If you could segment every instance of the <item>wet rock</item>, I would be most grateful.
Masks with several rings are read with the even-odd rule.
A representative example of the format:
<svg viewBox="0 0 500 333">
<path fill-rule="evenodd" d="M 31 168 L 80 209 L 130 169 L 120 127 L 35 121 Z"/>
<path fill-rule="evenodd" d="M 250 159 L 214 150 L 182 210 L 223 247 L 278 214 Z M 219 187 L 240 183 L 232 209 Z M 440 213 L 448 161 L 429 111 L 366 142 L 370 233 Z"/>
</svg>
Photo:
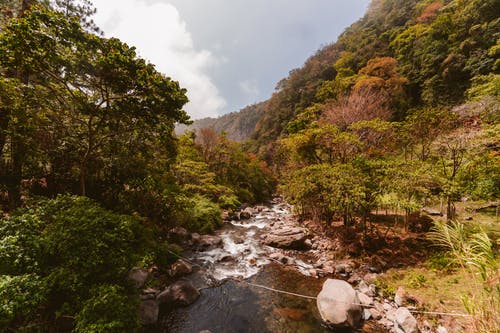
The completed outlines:
<svg viewBox="0 0 500 333">
<path fill-rule="evenodd" d="M 182 306 L 180 307 L 189 305 L 193 303 L 197 300 L 200 295 L 199 291 L 193 286 L 190 282 L 181 280 L 174 283 L 167 288 L 157 296 L 157 300 L 159 304 L 164 304 L 175 307 Z"/>
<path fill-rule="evenodd" d="M 243 244 L 245 241 L 244 237 L 240 235 L 238 236 L 234 236 L 233 239 L 234 243 L 237 244 Z"/>
<path fill-rule="evenodd" d="M 331 279 L 327 279 L 324 283 L 322 289 L 317 298 L 317 306 L 320 314 L 324 322 L 328 325 L 334 327 L 346 327 L 357 328 L 361 323 L 363 310 L 358 304 L 360 302 L 356 292 L 347 282 L 341 280 Z"/>
<path fill-rule="evenodd" d="M 288 226 L 281 229 L 277 229 L 273 230 L 266 236 L 264 240 L 264 244 L 274 247 L 286 249 L 291 249 L 302 250 L 307 248 L 304 242 L 308 239 L 308 235 L 307 231 L 302 228 L 296 227 L 290 227 Z"/>
<path fill-rule="evenodd" d="M 279 252 L 276 252 L 269 255 L 269 257 L 270 259 L 281 262 L 281 263 L 286 264 L 287 260 L 287 257 L 283 254 Z"/>
<path fill-rule="evenodd" d="M 254 211 L 251 207 L 248 207 L 241 211 L 239 215 L 240 219 L 250 219 L 255 212 Z"/>
<path fill-rule="evenodd" d="M 405 333 L 418 333 L 419 331 L 417 323 L 417 321 L 414 316 L 410 313 L 408 309 L 404 307 L 401 307 L 396 310 L 395 315 L 395 321 L 398 325 L 399 328 Z"/>
<path fill-rule="evenodd" d="M 148 299 L 141 302 L 139 308 L 139 316 L 140 320 L 143 325 L 152 325 L 156 324 L 158 320 L 159 310 L 159 306 L 156 300 L 152 299 Z"/>
<path fill-rule="evenodd" d="M 198 238 L 197 237 L 196 243 L 199 248 L 203 250 L 206 250 L 221 246 L 222 244 L 222 238 L 218 236 L 210 235 L 203 235 Z"/>
<path fill-rule="evenodd" d="M 186 261 L 181 259 L 179 259 L 179 260 L 172 264 L 169 272 L 171 277 L 180 277 L 191 274 L 193 270 L 192 265 Z"/>
<path fill-rule="evenodd" d="M 259 205 L 257 206 L 255 206 L 255 210 L 258 212 L 261 212 L 265 210 L 266 208 L 265 206 Z"/>
<path fill-rule="evenodd" d="M 228 262 L 233 261 L 235 260 L 234 256 L 230 255 L 231 254 L 227 254 L 223 256 L 222 256 L 219 261 L 222 262 Z"/>
<path fill-rule="evenodd" d="M 128 278 L 133 284 L 138 289 L 143 287 L 149 275 L 148 271 L 142 268 L 140 268 L 136 267 L 131 270 L 128 275 Z"/>
<path fill-rule="evenodd" d="M 310 239 L 306 239 L 304 242 L 304 245 L 305 247 L 310 249 L 310 247 L 311 249 L 313 244 L 312 241 Z"/>
<path fill-rule="evenodd" d="M 186 241 L 190 239 L 191 237 L 190 233 L 184 228 L 180 227 L 176 227 L 171 229 L 170 229 L 168 233 L 168 238 L 171 242 L 176 243 L 181 243 Z"/>
<path fill-rule="evenodd" d="M 200 237 L 201 237 L 199 233 L 195 232 L 194 231 L 191 235 L 191 241 L 195 244 L 196 244 L 200 241 Z"/>
</svg>

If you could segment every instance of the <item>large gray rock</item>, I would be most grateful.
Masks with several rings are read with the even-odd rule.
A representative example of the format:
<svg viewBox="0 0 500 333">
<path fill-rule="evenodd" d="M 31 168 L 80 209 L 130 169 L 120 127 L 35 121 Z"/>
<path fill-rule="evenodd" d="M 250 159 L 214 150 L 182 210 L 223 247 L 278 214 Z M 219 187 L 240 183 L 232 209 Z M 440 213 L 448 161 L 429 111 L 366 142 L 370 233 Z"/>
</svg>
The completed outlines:
<svg viewBox="0 0 500 333">
<path fill-rule="evenodd" d="M 128 278 L 133 284 L 136 288 L 142 288 L 144 285 L 149 275 L 148 271 L 142 268 L 134 267 L 136 268 L 131 269 L 131 270 L 128 275 Z"/>
<path fill-rule="evenodd" d="M 268 234 L 264 240 L 264 244 L 274 247 L 286 249 L 294 249 L 298 250 L 307 249 L 305 242 L 309 237 L 308 233 L 305 229 L 297 227 L 284 227 L 281 229 L 273 230 Z"/>
<path fill-rule="evenodd" d="M 342 280 L 328 279 L 324 283 L 321 291 L 317 297 L 317 306 L 320 314 L 324 322 L 328 325 L 334 327 L 347 327 L 356 328 L 360 326 L 362 320 L 363 310 L 359 304 L 360 302 L 356 292 L 350 284 Z"/>
<path fill-rule="evenodd" d="M 395 321 L 401 330 L 405 333 L 419 333 L 418 324 L 417 326 L 417 321 L 414 316 L 410 313 L 408 309 L 404 307 L 401 307 L 396 310 L 395 314 Z"/>
<path fill-rule="evenodd" d="M 152 299 L 148 299 L 150 300 L 146 300 L 142 301 L 139 307 L 139 316 L 140 320 L 143 325 L 151 325 L 156 324 L 158 320 L 159 310 L 159 306 L 156 300 Z"/>
<path fill-rule="evenodd" d="M 165 304 L 172 307 L 185 306 L 189 305 L 193 303 L 197 300 L 200 295 L 199 291 L 189 282 L 180 280 L 171 285 L 157 296 L 157 300 L 159 304 Z"/>
</svg>

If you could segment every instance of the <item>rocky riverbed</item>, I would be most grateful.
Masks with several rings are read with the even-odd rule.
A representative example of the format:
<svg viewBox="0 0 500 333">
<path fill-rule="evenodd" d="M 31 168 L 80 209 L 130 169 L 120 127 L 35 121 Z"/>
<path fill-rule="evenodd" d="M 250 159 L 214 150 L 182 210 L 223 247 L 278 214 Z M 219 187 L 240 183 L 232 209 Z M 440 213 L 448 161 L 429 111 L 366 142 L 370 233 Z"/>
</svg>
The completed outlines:
<svg viewBox="0 0 500 333">
<path fill-rule="evenodd" d="M 441 327 L 436 329 L 424 321 L 418 322 L 410 311 L 414 310 L 411 298 L 400 289 L 393 300 L 382 294 L 374 284 L 378 274 L 382 273 L 379 268 L 351 260 L 338 260 L 338 242 L 319 234 L 315 234 L 299 224 L 291 212 L 291 207 L 277 197 L 269 206 L 248 207 L 239 212 L 225 216 L 225 226 L 212 235 L 190 234 L 179 228 L 172 230 L 170 237 L 189 249 L 186 253 L 186 259 L 181 259 L 171 267 L 169 274 L 175 281 L 163 290 L 143 289 L 141 312 L 147 332 L 199 332 L 205 330 L 213 332 L 329 332 L 331 328 L 324 325 L 325 316 L 319 310 L 315 300 L 288 295 L 261 288 L 256 285 L 314 297 L 319 294 L 327 277 L 346 280 L 353 289 L 357 303 L 361 309 L 360 316 L 364 321 L 361 330 L 365 332 L 391 332 L 404 333 L 446 331 Z"/>
</svg>

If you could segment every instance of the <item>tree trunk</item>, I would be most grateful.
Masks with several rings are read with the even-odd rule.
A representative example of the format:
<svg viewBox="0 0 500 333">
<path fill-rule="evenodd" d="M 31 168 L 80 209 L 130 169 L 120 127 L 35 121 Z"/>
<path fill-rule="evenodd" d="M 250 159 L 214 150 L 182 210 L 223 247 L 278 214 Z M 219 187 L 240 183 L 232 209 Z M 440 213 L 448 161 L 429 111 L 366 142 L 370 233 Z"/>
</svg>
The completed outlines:
<svg viewBox="0 0 500 333">
<path fill-rule="evenodd" d="M 405 209 L 405 220 L 404 224 L 405 232 L 408 232 L 410 219 L 410 211 L 409 209 Z"/>
<path fill-rule="evenodd" d="M 81 166 L 80 169 L 80 195 L 82 196 L 86 196 L 86 170 L 85 166 Z"/>
<path fill-rule="evenodd" d="M 447 220 L 450 221 L 453 219 L 454 215 L 452 211 L 452 206 L 451 197 L 449 194 L 447 197 Z"/>
</svg>

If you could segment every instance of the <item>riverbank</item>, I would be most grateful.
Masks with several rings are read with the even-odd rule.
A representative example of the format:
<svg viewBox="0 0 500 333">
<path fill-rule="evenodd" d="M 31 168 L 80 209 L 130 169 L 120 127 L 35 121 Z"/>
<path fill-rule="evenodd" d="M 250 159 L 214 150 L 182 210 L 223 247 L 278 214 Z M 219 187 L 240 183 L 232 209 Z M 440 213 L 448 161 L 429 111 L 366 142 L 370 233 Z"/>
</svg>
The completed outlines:
<svg viewBox="0 0 500 333">
<path fill-rule="evenodd" d="M 353 255 L 352 244 L 346 234 L 349 230 L 355 234 L 357 230 L 335 227 L 325 230 L 309 222 L 299 222 L 291 211 L 291 207 L 277 197 L 270 205 L 250 207 L 226 217 L 224 226 L 211 235 L 188 234 L 181 230 L 173 230 L 171 237 L 188 249 L 184 254 L 188 260 L 190 269 L 179 271 L 180 264 L 172 266 L 171 276 L 191 284 L 201 292 L 198 300 L 191 305 L 180 308 L 162 306 L 158 324 L 149 327 L 147 332 L 197 332 L 207 329 L 213 332 L 330 332 L 323 325 L 314 300 L 279 293 L 268 289 L 279 290 L 312 297 L 318 294 L 326 277 L 346 280 L 355 287 L 364 306 L 364 319 L 363 332 L 396 332 L 395 327 L 400 327 L 396 313 L 397 309 L 422 310 L 415 298 L 401 291 L 395 294 L 381 287 L 379 281 L 388 268 L 407 265 L 422 260 L 422 238 L 417 234 L 407 238 L 396 237 L 394 229 L 386 236 L 384 246 L 361 246 L 361 255 Z M 421 332 L 445 332 L 440 321 L 417 316 Z M 371 233 L 381 232 L 372 227 Z M 237 282 L 243 280 L 255 285 Z M 234 321 L 241 324 L 230 324 Z"/>
</svg>

